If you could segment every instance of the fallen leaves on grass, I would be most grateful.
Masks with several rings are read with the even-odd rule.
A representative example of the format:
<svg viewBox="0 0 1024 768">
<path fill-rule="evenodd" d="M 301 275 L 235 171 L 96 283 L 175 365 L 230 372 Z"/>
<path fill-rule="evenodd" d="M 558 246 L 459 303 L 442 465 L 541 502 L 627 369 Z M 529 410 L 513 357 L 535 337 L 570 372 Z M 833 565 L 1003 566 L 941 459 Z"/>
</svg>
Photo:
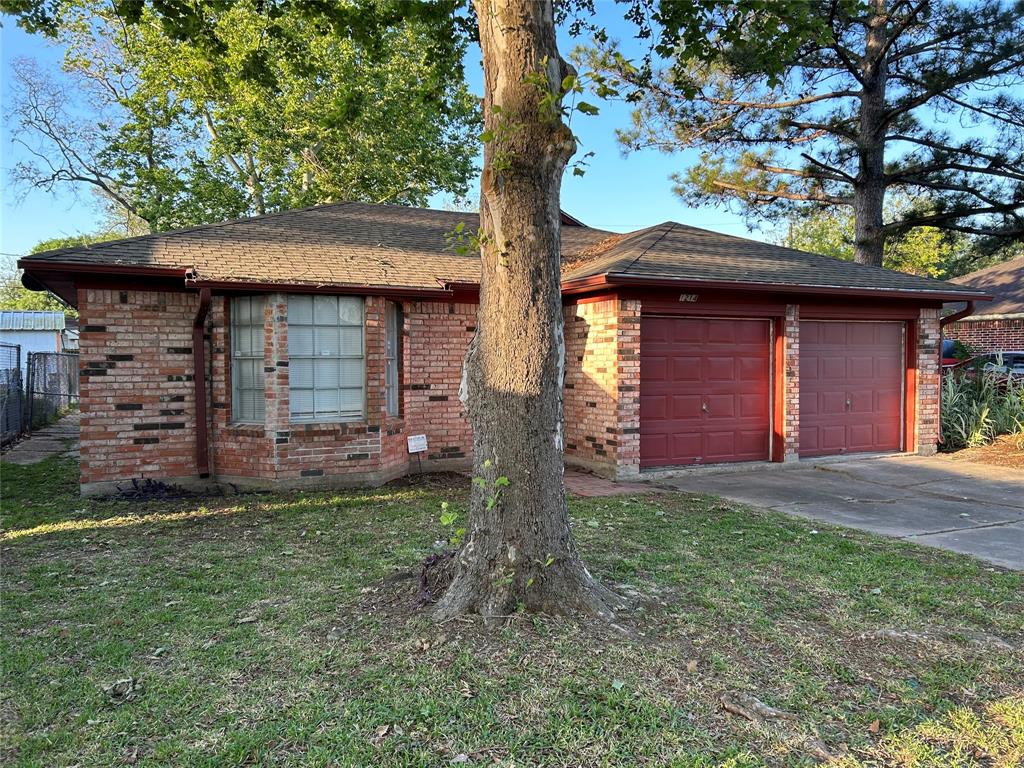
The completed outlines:
<svg viewBox="0 0 1024 768">
<path fill-rule="evenodd" d="M 136 699 L 141 692 L 141 685 L 139 681 L 130 677 L 117 680 L 107 685 L 103 686 L 103 690 L 111 703 L 117 706 L 127 703 Z"/>
<path fill-rule="evenodd" d="M 727 692 L 721 696 L 720 700 L 724 709 L 730 713 L 738 715 L 755 722 L 763 722 L 767 720 L 798 720 L 797 715 L 769 706 L 752 695 L 743 693 Z"/>
</svg>

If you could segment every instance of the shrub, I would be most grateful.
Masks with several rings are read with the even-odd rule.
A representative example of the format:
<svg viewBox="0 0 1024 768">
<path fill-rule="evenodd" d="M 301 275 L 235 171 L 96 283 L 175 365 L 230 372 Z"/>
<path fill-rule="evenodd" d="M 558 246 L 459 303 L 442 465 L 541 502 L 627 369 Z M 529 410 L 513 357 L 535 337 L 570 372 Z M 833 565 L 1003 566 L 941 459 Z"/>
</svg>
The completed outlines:
<svg viewBox="0 0 1024 768">
<path fill-rule="evenodd" d="M 941 425 L 943 445 L 946 450 L 955 450 L 987 444 L 999 435 L 1015 434 L 1024 439 L 1024 378 L 982 370 L 967 369 L 949 372 L 943 379 L 941 397 Z"/>
</svg>

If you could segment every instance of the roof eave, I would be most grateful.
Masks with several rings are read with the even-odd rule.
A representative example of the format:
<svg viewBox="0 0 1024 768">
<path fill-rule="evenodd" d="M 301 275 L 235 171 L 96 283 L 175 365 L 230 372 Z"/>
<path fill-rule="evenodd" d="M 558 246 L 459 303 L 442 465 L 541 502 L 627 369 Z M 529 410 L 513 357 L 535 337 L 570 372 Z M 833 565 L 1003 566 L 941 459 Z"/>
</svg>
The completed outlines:
<svg viewBox="0 0 1024 768">
<path fill-rule="evenodd" d="M 64 297 L 61 290 L 54 290 L 59 282 L 62 290 L 68 281 L 82 275 L 139 278 L 159 278 L 180 281 L 183 289 L 194 290 L 206 288 L 220 292 L 238 292 L 269 293 L 285 289 L 293 293 L 327 293 L 393 296 L 403 298 L 444 298 L 453 296 L 453 290 L 440 283 L 437 288 L 370 284 L 312 283 L 271 282 L 246 280 L 210 280 L 196 279 L 191 269 L 133 265 L 85 264 L 78 262 L 39 262 L 28 259 L 18 261 L 18 266 L 24 270 L 24 274 L 42 287 Z"/>
<path fill-rule="evenodd" d="M 879 298 L 920 299 L 931 301 L 990 301 L 992 296 L 979 292 L 930 290 L 926 289 L 897 289 L 816 285 L 793 283 L 771 283 L 744 281 L 703 280 L 690 278 L 645 277 L 620 273 L 607 273 L 564 281 L 562 287 L 563 293 L 578 294 L 613 286 L 716 289 L 800 294 L 866 296 Z"/>
</svg>

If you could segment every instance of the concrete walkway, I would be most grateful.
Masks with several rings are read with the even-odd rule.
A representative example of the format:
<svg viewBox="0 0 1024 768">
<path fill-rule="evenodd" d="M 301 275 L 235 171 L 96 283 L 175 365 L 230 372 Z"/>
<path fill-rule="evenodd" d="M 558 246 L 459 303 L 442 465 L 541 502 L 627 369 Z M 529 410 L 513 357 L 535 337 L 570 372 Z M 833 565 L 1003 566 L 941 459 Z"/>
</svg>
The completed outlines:
<svg viewBox="0 0 1024 768">
<path fill-rule="evenodd" d="M 942 455 L 933 457 L 899 456 L 822 463 L 810 466 L 760 468 L 720 474 L 705 474 L 662 480 L 658 483 L 689 492 L 719 495 L 729 499 L 806 518 L 837 524 L 967 554 L 1013 570 L 1024 570 L 1024 471 L 954 460 Z"/>
<path fill-rule="evenodd" d="M 2 455 L 2 461 L 22 465 L 33 464 L 55 455 L 64 455 L 78 459 L 80 414 L 75 412 L 65 416 L 55 423 L 32 433 L 25 439 L 15 445 Z"/>
</svg>

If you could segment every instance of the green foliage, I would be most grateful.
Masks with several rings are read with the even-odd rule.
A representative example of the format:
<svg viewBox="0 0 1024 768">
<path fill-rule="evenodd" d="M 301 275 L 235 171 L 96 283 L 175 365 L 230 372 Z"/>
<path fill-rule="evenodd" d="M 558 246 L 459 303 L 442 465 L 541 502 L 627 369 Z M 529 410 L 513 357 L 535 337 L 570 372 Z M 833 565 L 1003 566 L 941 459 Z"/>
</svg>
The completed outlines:
<svg viewBox="0 0 1024 768">
<path fill-rule="evenodd" d="M 965 247 L 966 238 L 928 225 L 911 229 L 886 240 L 883 267 L 911 274 L 933 277 L 945 276 L 946 267 Z M 854 215 L 849 209 L 812 210 L 794 214 L 789 218 L 786 231 L 780 242 L 785 246 L 845 260 L 854 260 Z M 889 202 L 889 208 L 895 207 L 899 203 Z"/>
<path fill-rule="evenodd" d="M 941 424 L 943 447 L 948 450 L 957 450 L 987 444 L 1000 435 L 1024 433 L 1024 378 L 981 370 L 956 370 L 946 374 L 942 380 L 941 403 Z"/>
<path fill-rule="evenodd" d="M 659 66 L 626 60 L 617 44 L 600 39 L 580 55 L 586 67 L 604 73 L 635 107 L 632 125 L 618 134 L 626 151 L 654 148 L 671 153 L 700 149 L 699 160 L 673 175 L 676 193 L 689 205 L 724 204 L 743 212 L 752 222 L 772 222 L 809 206 L 827 209 L 851 206 L 858 191 L 877 184 L 897 195 L 927 201 L 927 206 L 884 220 L 884 237 L 899 237 L 916 227 L 931 226 L 1007 239 L 1024 235 L 1024 127 L 1019 75 L 1024 64 L 1024 21 L 1019 4 L 992 0 L 882 3 L 884 14 L 873 17 L 868 2 L 835 3 L 831 0 L 800 0 L 793 9 L 782 3 L 664 3 L 666 25 L 687 29 L 680 45 L 657 48 L 666 61 Z M 862 166 L 865 130 L 881 144 L 885 170 L 867 180 Z M 884 104 L 865 118 L 863 96 L 879 71 L 884 79 Z M 691 23 L 706 25 L 714 15 L 724 26 L 701 40 L 691 34 Z M 867 30 L 880 24 L 889 42 L 869 53 Z M 866 128 L 861 118 L 875 121 Z"/>
<path fill-rule="evenodd" d="M 15 310 L 30 310 L 63 312 L 68 316 L 77 316 L 77 312 L 67 306 L 56 297 L 48 292 L 42 291 L 30 291 L 22 285 L 18 274 L 14 272 L 3 275 L 0 279 L 0 309 Z"/>
<path fill-rule="evenodd" d="M 24 287 L 20 278 L 20 272 L 12 262 L 3 265 L 0 277 L 0 309 L 55 311 L 64 312 L 66 317 L 78 317 L 78 311 L 67 305 L 56 296 L 46 291 L 32 291 Z M 119 234 L 115 232 L 102 232 L 91 234 L 82 234 L 48 239 L 41 241 L 31 248 L 30 253 L 34 254 L 46 251 L 95 243 L 117 238 Z"/>
<path fill-rule="evenodd" d="M 18 136 L 41 160 L 20 165 L 17 175 L 23 183 L 46 187 L 67 182 L 92 186 L 156 230 L 343 199 L 422 205 L 435 191 L 464 196 L 475 169 L 471 137 L 478 129 L 478 105 L 463 81 L 460 59 L 465 37 L 451 34 L 440 42 L 436 21 L 413 9 L 401 12 L 386 2 L 361 4 L 347 21 L 325 7 L 323 15 L 289 3 L 272 7 L 250 0 L 232 4 L 208 3 L 180 9 L 190 28 L 184 31 L 157 8 L 144 3 L 114 5 L 133 17 L 130 25 L 102 0 L 69 0 L 62 3 L 55 30 L 68 48 L 63 67 L 70 86 L 49 82 L 31 63 L 19 63 Z M 371 33 L 341 35 L 335 24 L 381 24 Z M 81 93 L 75 111 L 65 106 L 61 92 Z M 68 166 L 54 179 L 48 170 L 51 163 Z"/>
<path fill-rule="evenodd" d="M 464 538 L 466 531 L 465 527 L 457 525 L 460 517 L 447 501 L 441 502 L 441 514 L 439 517 L 439 522 L 444 528 L 449 529 L 447 540 L 450 545 L 456 548 L 460 546 Z"/>
</svg>

